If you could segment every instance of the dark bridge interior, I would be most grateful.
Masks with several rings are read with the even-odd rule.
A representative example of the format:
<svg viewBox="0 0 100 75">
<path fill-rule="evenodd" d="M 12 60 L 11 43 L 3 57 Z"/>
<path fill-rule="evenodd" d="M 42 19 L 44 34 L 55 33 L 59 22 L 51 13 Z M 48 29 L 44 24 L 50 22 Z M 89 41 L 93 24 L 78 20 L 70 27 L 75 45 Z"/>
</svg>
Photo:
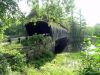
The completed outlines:
<svg viewBox="0 0 100 75">
<path fill-rule="evenodd" d="M 66 37 L 55 41 L 56 44 L 54 53 L 61 53 L 65 48 L 68 44 L 68 39 Z"/>
<path fill-rule="evenodd" d="M 36 33 L 39 34 L 46 34 L 51 35 L 51 29 L 46 22 L 41 21 L 37 21 L 36 24 L 36 25 L 34 25 L 35 23 L 34 22 L 30 22 L 25 25 L 28 36 L 31 36 Z"/>
</svg>

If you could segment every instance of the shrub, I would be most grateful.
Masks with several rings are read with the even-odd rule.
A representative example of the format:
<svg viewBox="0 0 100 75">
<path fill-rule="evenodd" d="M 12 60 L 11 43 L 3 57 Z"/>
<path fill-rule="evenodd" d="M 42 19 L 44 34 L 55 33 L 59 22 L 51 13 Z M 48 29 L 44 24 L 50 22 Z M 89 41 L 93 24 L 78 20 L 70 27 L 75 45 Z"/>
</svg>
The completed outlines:
<svg viewBox="0 0 100 75">
<path fill-rule="evenodd" d="M 7 64 L 8 66 L 7 61 L 4 56 L 0 53 L 0 74 L 3 75 L 4 74 L 5 75 L 7 72 Z"/>
<path fill-rule="evenodd" d="M 24 55 L 22 54 L 17 50 L 11 50 L 3 48 L 2 47 L 2 51 L 1 49 L 0 52 L 5 59 L 6 61 L 9 65 L 9 67 L 10 65 L 12 70 L 16 70 L 21 71 L 21 70 L 24 65 L 25 59 L 24 60 Z M 2 61 L 4 61 L 3 58 Z"/>
<path fill-rule="evenodd" d="M 98 37 L 94 38 L 96 39 L 95 44 L 96 46 L 100 47 L 100 37 Z"/>
<path fill-rule="evenodd" d="M 82 52 L 83 57 L 82 60 L 82 66 L 79 72 L 80 72 L 80 75 L 100 75 L 100 49 L 96 48 L 98 49 L 88 50 L 86 52 Z"/>
<path fill-rule="evenodd" d="M 28 46 L 29 48 L 27 50 L 25 49 L 22 51 L 26 52 L 27 58 L 27 62 L 29 63 L 30 62 L 34 64 L 36 68 L 37 67 L 38 67 L 42 65 L 47 61 L 50 61 L 52 59 L 53 55 L 52 51 L 51 50 L 52 45 L 51 47 L 52 42 L 51 38 L 49 36 L 45 36 L 40 34 L 38 35 L 33 35 L 33 36 L 28 38 L 27 40 L 23 40 L 22 43 L 24 46 Z"/>
</svg>

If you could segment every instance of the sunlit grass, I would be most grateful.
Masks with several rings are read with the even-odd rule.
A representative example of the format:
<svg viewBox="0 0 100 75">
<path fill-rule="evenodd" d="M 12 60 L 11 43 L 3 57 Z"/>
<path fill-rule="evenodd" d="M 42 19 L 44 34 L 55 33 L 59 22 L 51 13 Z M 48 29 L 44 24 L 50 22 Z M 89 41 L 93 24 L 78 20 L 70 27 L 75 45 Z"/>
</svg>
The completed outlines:
<svg viewBox="0 0 100 75">
<path fill-rule="evenodd" d="M 63 53 L 61 54 L 57 54 L 55 58 L 50 62 L 48 62 L 43 66 L 40 67 L 40 69 L 38 69 L 31 67 L 26 69 L 27 71 L 27 75 L 78 75 L 77 69 L 78 71 L 79 67 L 80 64 L 78 58 L 80 57 L 76 57 L 80 54 L 78 53 Z"/>
<path fill-rule="evenodd" d="M 29 65 L 31 66 L 26 67 L 28 66 L 24 67 L 24 72 L 20 73 L 21 72 L 12 72 L 13 75 L 22 75 L 20 74 L 25 75 L 78 75 L 78 71 L 76 70 L 79 70 L 80 63 L 79 58 L 80 60 L 80 53 L 79 52 L 77 53 L 67 53 L 57 54 L 54 59 L 50 62 L 48 62 L 44 65 L 39 68 L 41 69 L 34 68 L 36 67 Z"/>
</svg>

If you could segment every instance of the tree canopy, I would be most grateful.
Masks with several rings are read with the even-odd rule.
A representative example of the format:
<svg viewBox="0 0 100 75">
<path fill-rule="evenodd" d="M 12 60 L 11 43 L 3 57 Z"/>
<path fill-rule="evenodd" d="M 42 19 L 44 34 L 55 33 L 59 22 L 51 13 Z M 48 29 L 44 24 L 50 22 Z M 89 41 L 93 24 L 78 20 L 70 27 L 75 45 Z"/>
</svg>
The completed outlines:
<svg viewBox="0 0 100 75">
<path fill-rule="evenodd" d="M 22 14 L 17 4 L 17 1 L 19 0 L 0 0 L 0 35 L 1 37 L 0 38 L 2 38 L 1 34 L 2 36 L 4 31 L 4 30 L 11 25 L 17 22 L 19 22 L 19 18 L 23 17 L 21 16 Z"/>
<path fill-rule="evenodd" d="M 39 0 L 30 0 L 30 2 L 28 1 L 30 5 L 31 2 L 32 12 L 34 12 L 34 14 L 35 14 L 33 18 L 39 18 L 43 20 L 52 21 L 52 20 L 56 22 L 56 23 L 60 23 L 66 19 L 74 7 L 74 0 L 55 0 L 57 1 L 51 0 L 42 0 L 42 2 L 39 2 Z M 41 3 L 41 7 L 40 5 Z"/>
<path fill-rule="evenodd" d="M 94 28 L 94 34 L 99 37 L 100 37 L 100 24 L 96 24 Z"/>
</svg>

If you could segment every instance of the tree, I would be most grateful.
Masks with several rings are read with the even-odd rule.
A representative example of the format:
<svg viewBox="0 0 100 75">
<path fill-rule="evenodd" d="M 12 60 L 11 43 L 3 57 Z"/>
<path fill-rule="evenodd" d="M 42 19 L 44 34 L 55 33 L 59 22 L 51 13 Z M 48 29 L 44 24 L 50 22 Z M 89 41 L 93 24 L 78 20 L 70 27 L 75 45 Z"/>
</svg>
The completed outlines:
<svg viewBox="0 0 100 75">
<path fill-rule="evenodd" d="M 94 28 L 94 35 L 98 37 L 100 37 L 100 24 L 96 24 Z"/>
<path fill-rule="evenodd" d="M 62 4 L 64 7 L 66 15 L 70 15 L 68 14 L 71 13 L 75 6 L 74 4 L 74 0 L 62 0 Z"/>
<path fill-rule="evenodd" d="M 0 3 L 0 38 L 2 38 L 3 34 L 5 29 L 9 27 L 11 25 L 17 22 L 18 23 L 21 18 L 22 17 L 21 14 L 22 16 L 22 14 L 17 4 L 17 1 L 19 0 L 1 0 Z M 20 16 L 21 16 L 21 17 L 20 17 Z"/>
<path fill-rule="evenodd" d="M 94 32 L 94 27 L 87 26 L 85 29 L 86 36 L 93 36 Z"/>
<path fill-rule="evenodd" d="M 85 33 L 86 27 L 86 22 L 83 18 L 83 14 L 82 16 L 81 11 L 77 14 L 80 16 L 79 19 L 78 17 L 79 21 L 76 19 L 78 18 L 74 16 L 76 15 L 72 15 L 76 13 L 75 12 L 74 13 L 72 9 L 71 21 L 70 24 L 70 38 L 72 49 L 72 50 L 76 51 L 77 50 L 81 50 L 82 47 L 81 46 L 83 43 L 85 38 L 86 32 Z"/>
<path fill-rule="evenodd" d="M 35 15 L 34 16 L 35 20 L 37 18 L 43 19 L 41 20 L 46 20 L 48 22 L 53 21 L 57 23 L 58 23 L 59 26 L 59 23 L 66 21 L 66 20 L 68 16 L 71 11 L 71 10 L 74 6 L 74 0 L 55 0 L 57 1 L 53 0 L 42 0 L 41 5 L 43 6 L 40 6 L 39 0 L 29 0 L 31 1 L 30 4 L 32 2 L 31 6 L 33 10 L 32 11 Z"/>
<path fill-rule="evenodd" d="M 80 50 L 81 46 L 81 44 L 83 41 L 82 36 L 82 32 L 80 30 L 80 26 L 77 22 L 73 21 L 71 22 L 70 33 L 70 43 L 72 47 L 72 50 L 75 51 Z"/>
</svg>

